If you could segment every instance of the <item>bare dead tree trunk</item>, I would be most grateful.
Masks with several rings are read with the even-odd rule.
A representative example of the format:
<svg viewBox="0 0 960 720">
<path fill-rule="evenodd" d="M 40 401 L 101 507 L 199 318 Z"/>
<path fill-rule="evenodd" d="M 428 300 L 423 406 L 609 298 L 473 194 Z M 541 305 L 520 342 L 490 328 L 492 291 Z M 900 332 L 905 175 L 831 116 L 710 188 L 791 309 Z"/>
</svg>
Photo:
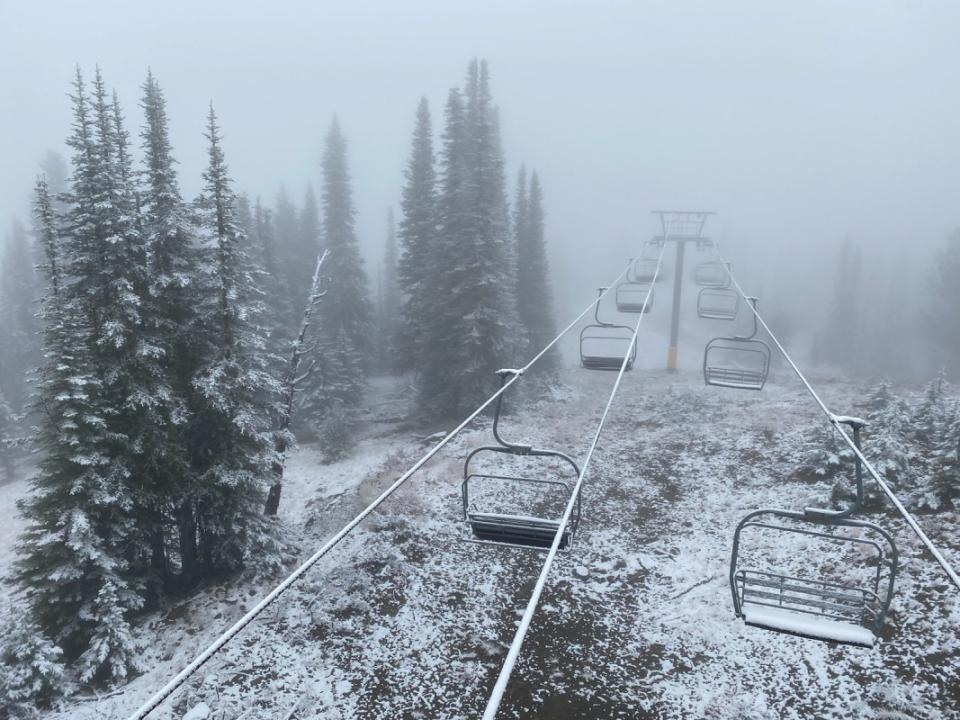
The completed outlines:
<svg viewBox="0 0 960 720">
<path fill-rule="evenodd" d="M 306 342 L 314 308 L 327 291 L 321 289 L 321 267 L 329 252 L 325 249 L 317 260 L 309 294 L 304 310 L 299 333 L 292 346 L 290 359 L 282 383 L 282 399 L 281 412 L 274 443 L 275 457 L 272 467 L 274 481 L 270 489 L 265 503 L 264 515 L 277 515 L 281 494 L 285 460 L 289 442 L 289 430 L 292 418 L 294 399 L 298 387 L 309 376 L 314 364 L 313 362 L 304 373 L 300 375 L 300 367 L 303 360 L 313 349 L 313 345 Z"/>
</svg>

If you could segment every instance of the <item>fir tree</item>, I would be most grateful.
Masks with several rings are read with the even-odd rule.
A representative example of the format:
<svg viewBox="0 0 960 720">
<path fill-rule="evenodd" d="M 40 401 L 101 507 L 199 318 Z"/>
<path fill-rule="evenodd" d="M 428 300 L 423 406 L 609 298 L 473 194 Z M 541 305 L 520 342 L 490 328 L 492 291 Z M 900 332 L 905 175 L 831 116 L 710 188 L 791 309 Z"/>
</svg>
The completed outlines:
<svg viewBox="0 0 960 720">
<path fill-rule="evenodd" d="M 0 715 L 13 718 L 34 718 L 37 707 L 46 708 L 54 698 L 64 693 L 66 686 L 65 671 L 62 659 L 62 650 L 50 641 L 33 622 L 11 622 L 0 637 Z"/>
<path fill-rule="evenodd" d="M 354 229 L 354 210 L 346 154 L 346 142 L 341 133 L 338 122 L 334 117 L 326 142 L 322 165 L 323 177 L 322 191 L 323 231 L 328 257 L 325 270 L 329 279 L 323 303 L 319 306 L 319 361 L 312 377 L 312 386 L 306 395 L 314 420 L 321 421 L 328 406 L 334 401 L 341 402 L 350 410 L 361 397 L 365 386 L 365 371 L 370 359 L 369 332 L 370 311 L 364 270 Z"/>
<path fill-rule="evenodd" d="M 269 409 L 276 400 L 279 387 L 264 369 L 263 339 L 255 322 L 261 311 L 250 262 L 244 250 L 245 241 L 237 227 L 235 199 L 223 153 L 216 116 L 211 105 L 207 123 L 208 161 L 202 194 L 196 202 L 208 281 L 205 291 L 206 301 L 200 304 L 200 322 L 208 342 L 203 354 L 207 359 L 194 378 L 193 384 L 200 400 L 190 437 L 194 438 L 191 455 L 199 486 L 195 495 L 198 542 L 202 562 L 208 571 L 234 570 L 252 562 L 267 566 L 275 561 L 276 526 L 261 514 L 266 493 L 266 483 L 274 460 Z"/>
<path fill-rule="evenodd" d="M 293 298 L 290 304 L 290 311 L 294 324 L 301 321 L 300 312 L 304 299 L 310 292 L 312 281 L 313 263 L 322 250 L 322 232 L 319 208 L 313 186 L 309 184 L 304 194 L 303 203 L 296 221 L 293 250 L 293 261 L 288 278 L 289 286 Z"/>
<path fill-rule="evenodd" d="M 943 418 L 931 454 L 932 489 L 940 503 L 955 508 L 960 500 L 960 407 L 955 402 Z"/>
<path fill-rule="evenodd" d="M 805 442 L 807 446 L 800 463 L 796 469 L 798 477 L 822 480 L 839 480 L 834 492 L 835 497 L 845 493 L 849 496 L 854 467 L 854 455 L 847 445 L 840 438 L 838 431 L 832 427 L 818 424 Z"/>
<path fill-rule="evenodd" d="M 466 404 L 453 365 L 460 360 L 454 349 L 462 333 L 462 319 L 456 316 L 463 305 L 460 293 L 468 271 L 461 250 L 466 234 L 465 217 L 469 210 L 466 189 L 466 132 L 462 95 L 456 87 L 449 92 L 445 110 L 445 125 L 442 141 L 441 160 L 443 168 L 437 205 L 437 231 L 428 266 L 423 275 L 422 296 L 433 300 L 433 313 L 428 323 L 425 318 L 421 321 L 423 350 L 419 360 L 421 377 L 419 403 L 422 409 L 431 414 L 454 414 Z"/>
<path fill-rule="evenodd" d="M 827 363 L 844 370 L 856 369 L 860 366 L 861 356 L 861 342 L 859 329 L 861 324 L 859 304 L 861 265 L 859 248 L 847 236 L 839 247 L 834 289 L 831 304 L 823 325 L 815 339 L 815 360 L 820 363 Z"/>
<path fill-rule="evenodd" d="M 892 491 L 913 489 L 910 485 L 912 466 L 912 453 L 907 442 L 907 433 L 909 426 L 909 408 L 904 401 L 892 393 L 889 383 L 884 380 L 874 387 L 867 399 L 867 424 L 863 431 L 863 452 Z M 865 479 L 864 503 L 867 508 L 881 507 L 887 496 L 868 475 Z"/>
<path fill-rule="evenodd" d="M 960 376 L 960 307 L 960 227 L 949 235 L 935 262 L 932 286 L 932 303 L 926 315 L 928 327 L 934 340 L 941 348 L 948 377 L 955 380 Z"/>
<path fill-rule="evenodd" d="M 397 279 L 402 295 L 401 323 L 397 335 L 397 351 L 398 369 L 402 371 L 422 370 L 432 313 L 436 313 L 439 297 L 430 295 L 433 285 L 430 273 L 440 271 L 433 264 L 438 225 L 435 169 L 430 112 L 426 98 L 420 98 L 410 157 L 407 164 L 401 204 L 403 216 L 399 224 L 400 255 L 397 264 Z"/>
<path fill-rule="evenodd" d="M 39 330 L 34 306 L 39 294 L 26 229 L 15 219 L 0 254 L 0 326 L 3 330 L 3 341 L 0 345 L 0 389 L 14 412 L 23 412 L 27 397 L 28 374 L 38 364 L 40 349 L 37 339 Z"/>
<path fill-rule="evenodd" d="M 397 251 L 393 209 L 389 207 L 387 215 L 387 231 L 383 257 L 378 278 L 378 304 L 374 343 L 377 368 L 385 373 L 398 369 L 399 365 L 395 350 L 399 324 L 400 294 L 397 279 Z"/>
<path fill-rule="evenodd" d="M 73 659 L 79 659 L 78 671 L 83 677 L 121 679 L 137 662 L 138 650 L 125 632 L 131 614 L 142 606 L 142 588 L 133 567 L 141 547 L 129 484 L 136 428 L 125 424 L 137 406 L 129 384 L 139 303 L 130 285 L 130 275 L 137 273 L 135 218 L 123 180 L 123 158 L 117 122 L 98 71 L 92 108 L 78 69 L 73 96 L 74 124 L 68 143 L 73 150 L 72 204 L 66 228 L 64 262 L 49 263 L 48 296 L 44 304 L 46 361 L 37 388 L 44 411 L 39 440 L 46 454 L 21 509 L 29 524 L 19 545 L 18 578 L 38 626 Z M 38 224 L 50 199 L 37 193 Z M 94 657 L 83 654 L 96 641 L 99 649 Z M 71 282 L 65 282 L 67 265 Z"/>
<path fill-rule="evenodd" d="M 421 401 L 428 413 L 459 414 L 472 407 L 495 388 L 494 370 L 511 360 L 517 349 L 513 338 L 518 332 L 515 291 L 515 259 L 508 232 L 508 216 L 497 113 L 491 99 L 486 62 L 473 61 L 469 67 L 464 103 L 459 92 L 452 91 L 448 100 L 443 152 L 443 171 L 439 214 L 440 230 L 431 265 L 432 286 L 427 294 L 441 306 L 431 322 Z"/>
<path fill-rule="evenodd" d="M 283 283 L 286 296 L 281 304 L 287 309 L 286 330 L 291 331 L 298 320 L 297 313 L 293 310 L 301 304 L 308 291 L 312 263 L 317 254 L 315 247 L 305 252 L 303 248 L 298 209 L 290 198 L 285 186 L 281 185 L 276 196 L 272 221 L 277 254 L 278 269 Z"/>
<path fill-rule="evenodd" d="M 263 317 L 270 352 L 275 356 L 271 364 L 276 371 L 284 363 L 291 337 L 290 328 L 290 318 L 293 314 L 290 305 L 290 289 L 285 282 L 282 275 L 272 213 L 269 209 L 263 208 L 258 197 L 253 211 L 251 251 L 262 273 L 259 278 L 259 284 L 263 291 L 265 313 Z"/>
<path fill-rule="evenodd" d="M 517 254 L 517 294 L 518 312 L 527 342 L 523 359 L 529 359 L 555 337 L 556 329 L 553 316 L 548 264 L 544 236 L 544 215 L 541 186 L 536 172 L 532 173 L 530 180 L 529 196 L 521 189 L 525 182 L 525 171 L 521 170 L 518 180 L 517 208 L 515 218 L 515 231 Z M 556 351 L 551 351 L 540 360 L 541 368 L 548 371 L 556 368 L 557 360 Z"/>
<path fill-rule="evenodd" d="M 914 440 L 923 448 L 929 450 L 935 444 L 948 409 L 946 371 L 942 368 L 937 377 L 930 381 L 924 391 L 923 397 L 913 413 L 911 420 L 911 433 Z"/>
<path fill-rule="evenodd" d="M 148 71 L 141 101 L 144 117 L 141 139 L 145 168 L 143 172 L 142 217 L 144 240 L 148 255 L 149 279 L 146 298 L 146 326 L 150 335 L 158 338 L 160 348 L 159 369 L 168 392 L 157 398 L 154 461 L 148 470 L 151 481 L 142 498 L 148 517 L 144 522 L 151 532 L 151 566 L 155 582 L 169 584 L 174 577 L 169 557 L 174 553 L 179 559 L 180 581 L 196 572 L 195 529 L 192 504 L 188 500 L 194 479 L 187 456 L 179 450 L 185 446 L 192 377 L 197 368 L 196 357 L 200 342 L 196 328 L 195 302 L 199 299 L 195 273 L 199 258 L 194 246 L 194 234 L 189 210 L 181 197 L 170 138 L 165 98 L 154 76 Z"/>
<path fill-rule="evenodd" d="M 15 430 L 14 414 L 0 389 L 0 469 L 2 469 L 2 477 L 4 482 L 12 482 L 15 477 L 15 471 L 13 459 L 13 450 L 16 441 L 13 437 Z"/>
</svg>

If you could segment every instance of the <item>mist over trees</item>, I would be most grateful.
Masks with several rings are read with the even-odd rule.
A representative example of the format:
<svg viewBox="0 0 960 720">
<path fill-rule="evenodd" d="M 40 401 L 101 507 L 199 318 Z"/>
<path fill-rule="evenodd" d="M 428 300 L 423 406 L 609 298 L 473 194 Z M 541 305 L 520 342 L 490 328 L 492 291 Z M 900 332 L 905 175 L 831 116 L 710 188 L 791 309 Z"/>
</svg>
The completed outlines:
<svg viewBox="0 0 960 720">
<path fill-rule="evenodd" d="M 219 120 L 211 104 L 206 119 L 207 160 L 199 195 L 190 202 L 181 193 L 165 97 L 156 77 L 148 71 L 140 97 L 139 163 L 119 100 L 98 69 L 91 84 L 77 71 L 73 84 L 69 168 L 55 153 L 44 157 L 34 191 L 32 232 L 14 221 L 5 238 L 0 276 L 0 316 L 8 341 L 0 349 L 0 453 L 9 467 L 26 422 L 36 423 L 34 449 L 41 461 L 21 510 L 29 524 L 19 543 L 16 580 L 30 620 L 3 632 L 3 662 L 29 665 L 29 673 L 5 668 L 0 679 L 8 697 L 43 703 L 72 679 L 89 684 L 119 683 L 140 670 L 135 626 L 141 614 L 205 581 L 247 570 L 272 573 L 288 553 L 277 514 L 285 453 L 295 442 L 292 432 L 316 436 L 328 461 L 349 453 L 369 372 L 413 372 L 424 420 L 465 412 L 495 386 L 494 369 L 529 356 L 554 335 L 540 180 L 523 172 L 516 187 L 517 207 L 510 211 L 496 108 L 486 61 L 470 62 L 464 88 L 450 90 L 438 164 L 427 101 L 421 100 L 401 194 L 400 223 L 389 211 L 376 285 L 371 288 L 359 249 L 346 139 L 334 117 L 319 162 L 319 197 L 307 186 L 299 207 L 281 184 L 271 208 L 233 188 Z M 312 271 L 321 250 L 327 253 L 321 276 Z"/>
</svg>

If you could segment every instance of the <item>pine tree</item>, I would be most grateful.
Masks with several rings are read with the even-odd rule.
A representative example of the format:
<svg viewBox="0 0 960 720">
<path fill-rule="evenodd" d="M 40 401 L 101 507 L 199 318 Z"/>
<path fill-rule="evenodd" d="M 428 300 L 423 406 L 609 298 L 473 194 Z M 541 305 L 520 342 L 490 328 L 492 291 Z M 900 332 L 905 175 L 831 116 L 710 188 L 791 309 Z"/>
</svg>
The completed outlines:
<svg viewBox="0 0 960 720">
<path fill-rule="evenodd" d="M 373 346 L 375 350 L 376 362 L 379 371 L 390 372 L 397 369 L 399 365 L 396 352 L 396 341 L 399 325 L 400 293 L 397 278 L 397 249 L 393 209 L 389 208 L 387 214 L 387 229 L 385 247 L 378 280 L 378 296 L 377 319 Z"/>
<path fill-rule="evenodd" d="M 296 323 L 299 319 L 295 310 L 302 302 L 308 291 L 313 261 L 317 255 L 315 246 L 304 251 L 301 232 L 299 212 L 295 204 L 290 198 L 285 186 L 281 185 L 276 195 L 274 211 L 272 215 L 273 231 L 277 252 L 278 267 L 286 296 L 282 304 L 287 310 L 288 315 L 285 320 L 288 336 L 292 333 Z"/>
<path fill-rule="evenodd" d="M 942 368 L 937 377 L 930 381 L 924 391 L 923 397 L 913 412 L 911 420 L 911 436 L 923 448 L 929 450 L 935 444 L 948 409 L 946 371 Z"/>
<path fill-rule="evenodd" d="M 13 436 L 15 432 L 14 414 L 1 389 L 0 392 L 0 468 L 4 482 L 12 482 L 15 477 L 15 471 L 13 459 L 13 450 L 15 443 Z"/>
<path fill-rule="evenodd" d="M 907 441 L 907 434 L 909 426 L 909 408 L 904 401 L 893 394 L 888 382 L 884 380 L 872 389 L 867 399 L 867 424 L 863 432 L 863 452 L 893 492 L 911 489 L 912 453 Z M 885 493 L 869 477 L 865 478 L 864 503 L 867 508 L 881 507 L 886 498 Z"/>
<path fill-rule="evenodd" d="M 931 453 L 932 489 L 940 503 L 955 508 L 960 500 L 960 406 L 955 402 L 944 415 Z"/>
<path fill-rule="evenodd" d="M 81 677 L 119 679 L 137 665 L 138 650 L 125 631 L 132 613 L 142 607 L 142 586 L 133 569 L 141 546 L 129 483 L 138 423 L 129 421 L 138 411 L 136 396 L 129 384 L 135 362 L 139 300 L 130 284 L 139 269 L 135 210 L 124 180 L 122 125 L 106 98 L 104 84 L 98 71 L 91 106 L 78 68 L 73 95 L 74 122 L 69 144 L 73 150 L 72 204 L 66 227 L 63 262 L 52 263 L 44 308 L 45 361 L 37 391 L 44 411 L 40 442 L 46 453 L 22 510 L 29 524 L 20 541 L 17 575 L 38 626 L 72 659 L 78 659 Z M 38 225 L 44 225 L 43 215 L 51 200 L 37 192 Z M 95 657 L 83 654 L 96 639 L 99 648 Z M 109 624 L 112 638 L 102 636 Z"/>
<path fill-rule="evenodd" d="M 260 312 L 258 293 L 253 281 L 251 262 L 244 250 L 245 241 L 237 227 L 235 199 L 223 153 L 217 118 L 211 105 L 207 122 L 208 165 L 204 175 L 204 188 L 196 203 L 208 282 L 200 308 L 200 323 L 208 342 L 203 353 L 206 361 L 192 381 L 198 396 L 198 408 L 193 422 L 191 456 L 199 485 L 194 496 L 199 553 L 204 567 L 210 572 L 233 570 L 253 562 L 268 566 L 275 561 L 276 525 L 262 514 L 267 482 L 274 457 L 269 409 L 277 400 L 279 387 L 264 369 L 264 342 L 256 322 Z"/>
<path fill-rule="evenodd" d="M 62 650 L 50 641 L 34 623 L 18 621 L 9 623 L 0 636 L 0 715 L 13 718 L 30 718 L 36 716 L 36 707 L 45 708 L 66 689 L 65 672 L 62 660 Z"/>
<path fill-rule="evenodd" d="M 859 247 L 854 244 L 849 237 L 845 237 L 839 248 L 833 297 L 823 326 L 816 335 L 816 362 L 829 364 L 844 370 L 852 370 L 861 366 L 861 345 L 860 330 L 861 321 L 859 304 L 861 265 Z"/>
<path fill-rule="evenodd" d="M 291 311 L 294 315 L 296 323 L 301 320 L 298 311 L 302 305 L 304 297 L 309 293 L 312 281 L 311 271 L 313 263 L 323 249 L 321 220 L 319 207 L 313 185 L 309 184 L 306 189 L 297 224 L 297 272 L 292 282 L 300 293 L 292 304 Z"/>
<path fill-rule="evenodd" d="M 266 331 L 269 351 L 275 356 L 271 363 L 273 370 L 279 370 L 284 363 L 291 339 L 290 322 L 293 312 L 290 306 L 290 290 L 282 274 L 272 212 L 263 207 L 258 197 L 253 211 L 251 252 L 258 267 L 262 269 L 262 274 L 259 278 L 259 284 L 263 291 L 265 311 L 263 321 Z"/>
<path fill-rule="evenodd" d="M 935 262 L 932 289 L 931 307 L 926 314 L 927 324 L 934 341 L 942 350 L 947 376 L 953 380 L 960 378 L 960 322 L 960 227 L 949 235 Z"/>
<path fill-rule="evenodd" d="M 518 353 L 512 338 L 517 334 L 515 259 L 508 232 L 508 216 L 497 113 L 491 99 L 486 62 L 471 62 L 463 101 L 459 92 L 452 90 L 447 104 L 439 217 L 440 231 L 430 268 L 432 286 L 427 296 L 438 299 L 442 305 L 432 320 L 420 402 L 426 411 L 438 414 L 459 414 L 474 406 L 496 386 L 494 371 Z"/>
<path fill-rule="evenodd" d="M 457 382 L 457 370 L 453 365 L 460 360 L 454 348 L 461 338 L 463 320 L 457 316 L 464 303 L 460 295 L 468 270 L 463 258 L 467 238 L 465 217 L 469 211 L 466 189 L 466 130 L 462 95 L 456 87 L 449 92 L 445 110 L 445 124 L 441 154 L 442 170 L 437 207 L 437 232 L 424 274 L 421 288 L 425 298 L 433 298 L 433 312 L 428 323 L 423 319 L 421 338 L 423 348 L 419 357 L 420 381 L 419 404 L 422 410 L 433 415 L 454 414 L 468 402 L 462 398 L 462 389 Z"/>
<path fill-rule="evenodd" d="M 341 133 L 338 121 L 334 117 L 326 142 L 322 165 L 323 177 L 322 191 L 323 233 L 329 255 L 325 272 L 329 279 L 323 303 L 319 306 L 319 338 L 318 345 L 319 361 L 312 377 L 312 387 L 306 394 L 314 421 L 321 422 L 332 401 L 342 403 L 349 409 L 353 408 L 364 392 L 366 369 L 370 360 L 369 326 L 370 308 L 364 270 L 354 229 L 354 210 L 346 154 L 346 143 Z"/>
<path fill-rule="evenodd" d="M 37 341 L 39 329 L 34 306 L 39 294 L 27 233 L 22 224 L 15 219 L 0 254 L 0 325 L 3 329 L 3 341 L 0 345 L 0 389 L 15 413 L 23 412 L 27 397 L 28 374 L 39 362 L 40 347 Z"/>
<path fill-rule="evenodd" d="M 141 496 L 149 517 L 144 521 L 151 534 L 151 567 L 155 582 L 170 584 L 174 579 L 175 568 L 171 565 L 171 556 L 178 558 L 180 582 L 196 573 L 195 524 L 192 505 L 188 500 L 194 479 L 187 456 L 179 450 L 185 446 L 193 375 L 197 368 L 196 356 L 200 341 L 196 328 L 195 306 L 199 291 L 196 274 L 199 257 L 194 246 L 194 234 L 190 212 L 180 192 L 170 138 L 165 98 L 154 76 L 148 72 L 140 105 L 144 113 L 144 124 L 140 135 L 144 157 L 142 200 L 142 222 L 149 269 L 145 317 L 148 334 L 157 338 L 161 353 L 158 363 L 166 393 L 157 399 L 155 433 L 154 462 L 148 470 L 151 479 L 149 490 Z"/>
<path fill-rule="evenodd" d="M 438 225 L 435 166 L 430 111 L 425 96 L 419 103 L 410 157 L 407 164 L 401 204 L 402 214 L 398 232 L 401 250 L 397 265 L 397 279 L 402 295 L 401 321 L 396 340 L 398 369 L 402 371 L 421 371 L 424 364 L 425 341 L 429 336 L 429 324 L 436 313 L 439 297 L 429 294 L 432 287 L 431 268 L 435 271 L 432 254 L 436 243 Z"/>
<path fill-rule="evenodd" d="M 552 300 L 549 281 L 549 271 L 544 236 L 544 214 L 541 187 L 537 173 L 533 172 L 530 179 L 529 195 L 521 188 L 525 183 L 525 171 L 521 169 L 518 184 L 517 206 L 515 218 L 515 232 L 517 252 L 517 294 L 518 312 L 527 342 L 524 352 L 524 359 L 529 359 L 555 337 L 556 330 L 552 309 Z M 558 361 L 556 351 L 551 351 L 540 360 L 540 368 L 549 371 L 555 369 Z"/>
<path fill-rule="evenodd" d="M 839 480 L 834 490 L 835 497 L 841 494 L 849 495 L 851 486 L 850 480 L 853 476 L 854 464 L 854 455 L 847 445 L 841 439 L 835 428 L 818 424 L 806 440 L 806 450 L 795 472 L 799 477 L 826 480 Z"/>
</svg>

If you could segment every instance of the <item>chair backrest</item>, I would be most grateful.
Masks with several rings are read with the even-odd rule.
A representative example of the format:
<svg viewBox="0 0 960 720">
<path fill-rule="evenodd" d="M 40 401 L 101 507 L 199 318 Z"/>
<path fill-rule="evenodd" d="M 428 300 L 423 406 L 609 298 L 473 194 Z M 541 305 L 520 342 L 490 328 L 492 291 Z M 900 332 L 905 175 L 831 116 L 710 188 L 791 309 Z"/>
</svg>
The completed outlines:
<svg viewBox="0 0 960 720">
<path fill-rule="evenodd" d="M 636 313 L 641 312 L 649 312 L 652 308 L 654 293 L 650 282 L 623 281 L 617 286 L 615 296 L 617 308 L 620 312 Z"/>
<path fill-rule="evenodd" d="M 709 319 L 735 320 L 739 312 L 740 295 L 734 290 L 721 288 L 704 287 L 699 291 L 697 302 L 697 313 L 700 318 Z"/>
</svg>

